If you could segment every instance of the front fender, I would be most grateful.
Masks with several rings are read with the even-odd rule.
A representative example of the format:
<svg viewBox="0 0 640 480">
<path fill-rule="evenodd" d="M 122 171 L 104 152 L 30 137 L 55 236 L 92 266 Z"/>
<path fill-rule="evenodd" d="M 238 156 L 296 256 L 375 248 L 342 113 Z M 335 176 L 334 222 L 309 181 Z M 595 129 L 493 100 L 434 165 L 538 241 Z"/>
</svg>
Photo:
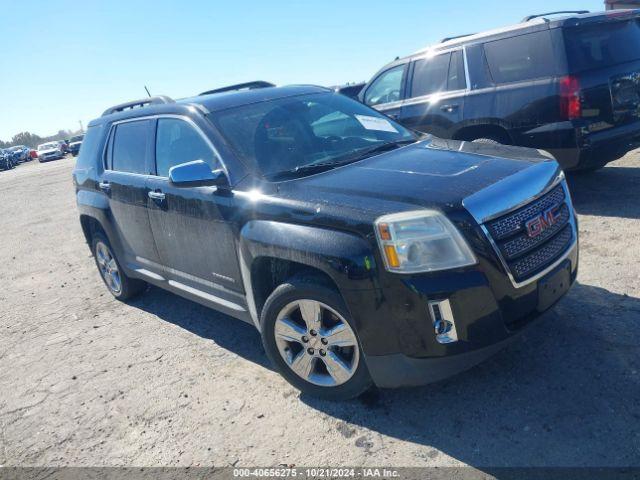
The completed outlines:
<svg viewBox="0 0 640 480">
<path fill-rule="evenodd" d="M 247 223 L 240 231 L 240 248 L 242 260 L 250 267 L 254 260 L 260 257 L 271 257 L 298 263 L 319 269 L 328 275 L 340 289 L 357 290 L 374 288 L 377 269 L 375 258 L 370 246 L 365 239 L 354 234 L 311 226 L 292 224 L 263 220 L 255 220 Z"/>
<path fill-rule="evenodd" d="M 377 274 L 376 260 L 371 248 L 364 238 L 350 233 L 310 226 L 263 220 L 253 220 L 244 225 L 240 232 L 239 249 L 240 266 L 249 309 L 255 325 L 260 330 L 259 316 L 253 294 L 252 264 L 259 258 L 266 257 L 289 261 L 315 268 L 328 275 L 336 285 L 346 302 L 348 309 L 352 311 L 353 304 L 350 300 L 358 291 L 375 289 Z"/>
</svg>

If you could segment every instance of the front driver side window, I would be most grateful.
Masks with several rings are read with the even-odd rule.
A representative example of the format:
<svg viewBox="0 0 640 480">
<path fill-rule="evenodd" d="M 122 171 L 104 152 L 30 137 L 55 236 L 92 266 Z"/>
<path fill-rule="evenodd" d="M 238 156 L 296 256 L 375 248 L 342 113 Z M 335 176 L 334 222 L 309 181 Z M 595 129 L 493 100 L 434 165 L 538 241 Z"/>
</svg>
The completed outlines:
<svg viewBox="0 0 640 480">
<path fill-rule="evenodd" d="M 402 84 L 402 80 L 405 68 L 405 65 L 399 65 L 381 74 L 371 85 L 366 91 L 364 99 L 364 103 L 371 106 L 388 103 L 400 100 L 400 95 Z"/>
<path fill-rule="evenodd" d="M 156 166 L 157 176 L 168 177 L 170 168 L 177 165 L 197 160 L 202 160 L 209 164 L 212 170 L 219 169 L 220 165 L 212 149 L 195 128 L 183 120 L 171 118 L 162 118 L 158 120 L 156 138 Z"/>
</svg>

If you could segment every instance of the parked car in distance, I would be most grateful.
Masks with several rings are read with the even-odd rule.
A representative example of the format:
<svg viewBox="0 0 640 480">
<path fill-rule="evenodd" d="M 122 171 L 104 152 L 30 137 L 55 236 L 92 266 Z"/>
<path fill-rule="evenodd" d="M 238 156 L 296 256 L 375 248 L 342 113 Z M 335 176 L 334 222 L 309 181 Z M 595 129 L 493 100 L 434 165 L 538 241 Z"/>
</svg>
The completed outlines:
<svg viewBox="0 0 640 480">
<path fill-rule="evenodd" d="M 416 385 L 444 378 L 469 367 L 496 352 L 560 299 L 575 281 L 578 264 L 578 234 L 570 195 L 560 165 L 549 155 L 530 149 L 422 137 L 361 103 L 322 87 L 290 86 L 205 95 L 174 101 L 167 97 L 153 97 L 112 107 L 89 125 L 73 174 L 81 225 L 105 284 L 112 295 L 122 301 L 142 292 L 148 282 L 254 325 L 261 333 L 266 353 L 283 376 L 301 391 L 333 400 L 358 396 L 373 384 L 383 387 Z"/>
<path fill-rule="evenodd" d="M 52 141 L 44 144 L 39 145 L 37 149 L 39 163 L 43 163 L 52 160 L 60 159 L 64 157 L 64 154 L 61 147 L 60 142 L 56 141 Z"/>
<path fill-rule="evenodd" d="M 70 152 L 69 145 L 69 141 L 67 140 L 59 140 L 58 142 L 60 146 L 60 148 L 63 153 L 63 155 L 68 153 Z"/>
<path fill-rule="evenodd" d="M 74 156 L 77 156 L 84 137 L 84 134 L 80 134 L 82 135 L 77 135 L 73 137 L 69 140 L 69 149 L 70 153 Z"/>
<path fill-rule="evenodd" d="M 330 88 L 337 93 L 339 93 L 348 97 L 356 99 L 358 98 L 358 95 L 362 89 L 366 84 L 364 81 L 359 83 L 349 83 L 342 85 L 331 87 Z"/>
<path fill-rule="evenodd" d="M 17 146 L 8 147 L 8 151 L 13 155 L 14 161 L 16 164 L 31 160 L 30 159 L 29 154 L 29 150 L 26 146 L 21 145 Z"/>
<path fill-rule="evenodd" d="M 0 149 L 0 169 L 5 170 L 10 170 L 10 169 L 14 168 L 13 154 L 6 149 Z"/>
<path fill-rule="evenodd" d="M 622 156 L 640 143 L 640 10 L 621 10 L 600 13 L 561 12 L 562 17 L 546 14 L 527 17 L 519 24 L 491 31 L 444 40 L 439 44 L 388 64 L 377 73 L 360 93 L 361 100 L 409 127 L 445 138 L 516 145 L 543 149 L 552 153 L 565 169 L 594 170 Z"/>
</svg>

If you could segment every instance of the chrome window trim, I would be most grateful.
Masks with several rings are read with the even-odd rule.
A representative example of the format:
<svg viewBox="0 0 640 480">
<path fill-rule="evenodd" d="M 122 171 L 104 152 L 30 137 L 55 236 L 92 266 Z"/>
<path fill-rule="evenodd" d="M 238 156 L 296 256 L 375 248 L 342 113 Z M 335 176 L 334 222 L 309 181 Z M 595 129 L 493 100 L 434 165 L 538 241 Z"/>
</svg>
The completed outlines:
<svg viewBox="0 0 640 480">
<path fill-rule="evenodd" d="M 227 167 L 222 158 L 219 151 L 198 125 L 189 117 L 185 115 L 178 114 L 162 113 L 131 118 L 115 121 L 111 123 L 105 144 L 103 148 L 102 158 L 104 171 L 129 174 L 141 176 L 149 176 L 154 178 L 167 179 L 168 177 L 161 176 L 153 174 L 140 174 L 129 172 L 124 172 L 107 168 L 107 164 L 106 153 L 108 145 L 111 140 L 112 133 L 115 127 L 120 124 L 132 122 L 165 118 L 172 118 L 185 121 L 190 124 L 209 146 L 229 179 L 229 173 Z M 155 157 L 153 160 L 155 166 Z"/>
</svg>

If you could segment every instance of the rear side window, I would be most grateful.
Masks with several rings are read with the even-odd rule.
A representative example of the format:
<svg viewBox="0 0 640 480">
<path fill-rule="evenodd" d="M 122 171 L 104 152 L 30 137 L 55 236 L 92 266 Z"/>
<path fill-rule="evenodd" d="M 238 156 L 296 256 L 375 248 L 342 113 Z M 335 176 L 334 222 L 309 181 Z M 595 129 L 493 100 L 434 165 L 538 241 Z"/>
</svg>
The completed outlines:
<svg viewBox="0 0 640 480">
<path fill-rule="evenodd" d="M 364 103 L 371 106 L 393 102 L 401 99 L 402 81 L 406 65 L 400 65 L 386 71 L 376 78 L 368 88 L 365 94 Z"/>
<path fill-rule="evenodd" d="M 197 160 L 202 160 L 209 164 L 212 170 L 221 168 L 212 149 L 192 125 L 182 120 L 169 118 L 158 119 L 156 138 L 156 168 L 158 176 L 168 177 L 170 168 L 177 165 Z"/>
<path fill-rule="evenodd" d="M 566 28 L 564 32 L 567 56 L 571 71 L 577 72 L 589 69 L 606 67 L 635 60 L 640 58 L 640 20 L 635 19 L 630 21 L 619 21 L 583 27 Z"/>
<path fill-rule="evenodd" d="M 491 75 L 495 83 L 508 83 L 551 76 L 555 74 L 555 62 L 550 35 L 548 31 L 543 31 L 490 42 L 484 44 L 484 48 Z"/>
<path fill-rule="evenodd" d="M 448 73 L 451 54 L 447 53 L 429 58 L 417 60 L 414 66 L 413 80 L 411 90 L 411 97 L 416 97 L 446 90 L 447 86 Z"/>
<path fill-rule="evenodd" d="M 460 90 L 466 88 L 466 83 L 464 71 L 464 64 L 462 52 L 458 50 L 451 53 L 447 53 L 428 58 L 420 59 L 415 62 L 410 97 L 417 97 L 432 94 L 438 92 Z"/>
<path fill-rule="evenodd" d="M 115 129 L 113 141 L 110 147 L 111 155 L 111 166 L 112 170 L 131 173 L 146 174 L 146 155 L 148 147 L 149 135 L 149 120 L 135 121 L 118 124 Z"/>
<path fill-rule="evenodd" d="M 96 156 L 98 146 L 102 133 L 103 125 L 89 126 L 86 133 L 80 148 L 78 158 L 76 164 L 77 168 L 83 169 L 92 167 L 98 157 Z"/>
</svg>

